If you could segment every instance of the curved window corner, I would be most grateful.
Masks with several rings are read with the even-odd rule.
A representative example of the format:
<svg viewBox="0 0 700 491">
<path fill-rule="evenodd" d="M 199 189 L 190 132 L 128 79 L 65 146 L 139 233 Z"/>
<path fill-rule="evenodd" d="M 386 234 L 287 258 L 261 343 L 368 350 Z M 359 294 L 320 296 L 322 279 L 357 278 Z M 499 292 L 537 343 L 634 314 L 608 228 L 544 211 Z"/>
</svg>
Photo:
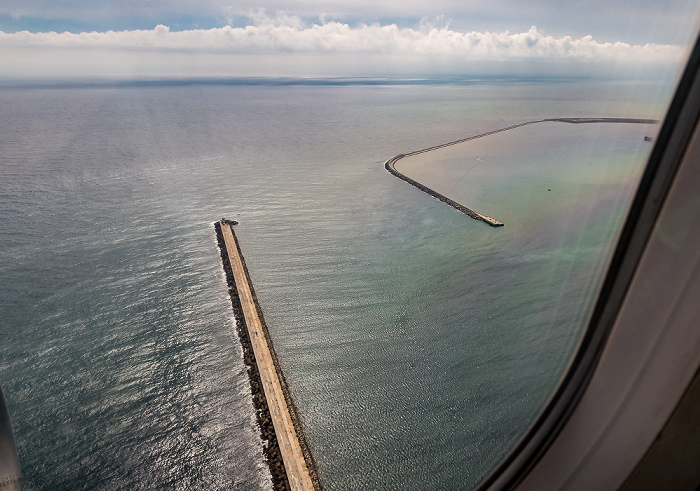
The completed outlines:
<svg viewBox="0 0 700 491">
<path fill-rule="evenodd" d="M 697 454 L 696 425 L 688 415 L 698 412 L 697 375 L 700 366 L 697 304 L 693 301 L 699 291 L 700 209 L 697 204 L 697 186 L 700 181 L 700 75 L 700 48 L 696 43 L 672 101 L 634 199 L 588 328 L 572 364 L 554 397 L 526 436 L 498 469 L 481 484 L 480 489 L 647 489 L 655 483 L 680 489 L 695 489 L 700 481 L 700 475 L 692 461 Z"/>
</svg>

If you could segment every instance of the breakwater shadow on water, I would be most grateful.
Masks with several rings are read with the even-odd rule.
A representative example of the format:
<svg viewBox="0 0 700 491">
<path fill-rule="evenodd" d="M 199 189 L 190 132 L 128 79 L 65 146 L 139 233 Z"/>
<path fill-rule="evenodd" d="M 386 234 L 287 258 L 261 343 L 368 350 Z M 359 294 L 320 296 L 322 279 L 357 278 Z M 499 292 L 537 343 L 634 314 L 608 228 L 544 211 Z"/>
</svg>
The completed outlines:
<svg viewBox="0 0 700 491">
<path fill-rule="evenodd" d="M 386 170 L 393 175 L 431 196 L 445 203 L 475 220 L 483 222 L 493 227 L 505 226 L 502 222 L 473 210 L 457 202 L 398 171 L 395 167 L 396 162 L 403 158 L 412 156 L 436 150 L 521 127 L 544 122 L 557 122 L 575 124 L 598 123 L 658 124 L 659 120 L 636 118 L 604 117 L 598 118 L 553 118 L 532 120 L 457 140 L 395 156 L 386 161 L 384 165 Z"/>
<path fill-rule="evenodd" d="M 244 361 L 247 367 L 256 416 L 261 435 L 265 457 L 269 466 L 274 488 L 278 490 L 293 489 L 289 481 L 287 472 L 265 393 L 262 380 L 239 295 L 221 227 L 221 221 L 214 224 L 233 309 L 236 322 L 236 328 L 243 350 Z M 262 331 L 268 347 L 287 408 L 314 490 L 323 490 L 312 454 L 303 433 L 301 423 L 282 371 L 260 306 L 237 238 L 231 227 L 231 232 L 255 307 Z"/>
</svg>

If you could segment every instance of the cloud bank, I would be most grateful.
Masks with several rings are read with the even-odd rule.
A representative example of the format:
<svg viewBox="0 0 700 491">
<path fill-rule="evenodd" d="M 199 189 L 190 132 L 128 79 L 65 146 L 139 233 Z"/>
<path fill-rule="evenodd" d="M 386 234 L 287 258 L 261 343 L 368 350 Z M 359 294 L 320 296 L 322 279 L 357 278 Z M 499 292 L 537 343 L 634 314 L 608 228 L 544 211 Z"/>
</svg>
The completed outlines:
<svg viewBox="0 0 700 491">
<path fill-rule="evenodd" d="M 494 72 L 535 74 L 539 69 L 545 74 L 574 75 L 656 67 L 668 67 L 682 63 L 687 50 L 680 46 L 655 44 L 635 45 L 622 42 L 598 42 L 591 36 L 576 38 L 569 36 L 555 37 L 541 33 L 534 26 L 526 32 L 458 32 L 445 25 L 439 28 L 424 22 L 417 28 L 401 28 L 396 25 L 364 24 L 354 27 L 338 21 L 321 22 L 305 25 L 299 18 L 278 14 L 274 19 L 260 13 L 256 25 L 195 30 L 174 31 L 163 25 L 147 30 L 70 33 L 0 32 L 0 77 L 75 76 L 218 76 L 327 76 Z"/>
<path fill-rule="evenodd" d="M 600 41 L 624 40 L 633 44 L 652 42 L 663 44 L 684 44 L 696 34 L 700 4 L 695 0 L 665 0 L 661 2 L 650 0 L 499 0 L 391 0 L 335 0 L 331 2 L 316 0 L 265 0 L 264 5 L 258 0 L 121 0 L 29 0 L 3 0 L 0 4 L 0 29 L 9 32 L 27 30 L 31 32 L 65 31 L 69 32 L 148 29 L 158 24 L 165 24 L 176 30 L 213 28 L 228 25 L 239 27 L 258 23 L 254 20 L 262 4 L 271 12 L 283 11 L 313 24 L 321 13 L 325 19 L 347 22 L 352 26 L 377 22 L 416 28 L 423 17 L 435 18 L 442 15 L 452 20 L 452 25 L 457 31 L 502 32 L 509 29 L 513 32 L 527 31 L 532 24 L 547 28 L 549 32 L 559 37 L 566 35 L 578 38 L 591 34 Z"/>
</svg>

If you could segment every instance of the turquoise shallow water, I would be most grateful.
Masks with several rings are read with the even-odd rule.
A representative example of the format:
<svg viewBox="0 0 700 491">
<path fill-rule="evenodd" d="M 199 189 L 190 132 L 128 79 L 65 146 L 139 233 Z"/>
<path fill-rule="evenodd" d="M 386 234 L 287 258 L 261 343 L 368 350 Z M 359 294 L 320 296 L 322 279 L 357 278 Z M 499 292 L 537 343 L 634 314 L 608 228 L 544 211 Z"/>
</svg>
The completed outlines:
<svg viewBox="0 0 700 491">
<path fill-rule="evenodd" d="M 0 118 L 0 272 L 0 377 L 12 414 L 27 489 L 126 488 L 264 489 L 270 488 L 211 224 L 222 215 L 241 221 L 236 232 L 324 483 L 328 489 L 392 489 L 463 488 L 475 485 L 519 438 L 552 392 L 578 340 L 625 205 L 619 198 L 630 191 L 645 154 L 636 147 L 610 148 L 587 163 L 598 170 L 581 173 L 575 145 L 547 142 L 565 157 L 563 167 L 549 163 L 549 202 L 528 198 L 527 183 L 538 184 L 542 170 L 534 159 L 512 187 L 507 142 L 499 144 L 501 161 L 483 151 L 505 171 L 483 180 L 481 200 L 508 224 L 500 231 L 471 220 L 387 174 L 382 163 L 391 156 L 530 119 L 573 116 L 658 117 L 663 110 L 646 102 L 660 93 L 654 88 L 610 85 L 487 83 L 465 86 L 198 86 L 0 90 L 5 117 Z M 609 169 L 612 162 L 623 161 L 621 172 Z M 458 184 L 449 192 L 469 192 Z M 536 147 L 536 135 L 524 139 Z"/>
<path fill-rule="evenodd" d="M 613 240 L 639 176 L 639 162 L 644 160 L 652 145 L 643 137 L 657 134 L 658 124 L 597 123 L 575 124 L 556 122 L 542 122 L 406 158 L 398 161 L 397 170 L 483 214 L 493 216 L 508 225 L 496 236 L 501 248 L 536 258 L 565 261 L 569 258 L 589 268 L 595 264 L 602 269 L 606 262 L 596 262 L 602 246 Z M 601 269 L 590 272 L 591 278 L 602 275 Z"/>
</svg>

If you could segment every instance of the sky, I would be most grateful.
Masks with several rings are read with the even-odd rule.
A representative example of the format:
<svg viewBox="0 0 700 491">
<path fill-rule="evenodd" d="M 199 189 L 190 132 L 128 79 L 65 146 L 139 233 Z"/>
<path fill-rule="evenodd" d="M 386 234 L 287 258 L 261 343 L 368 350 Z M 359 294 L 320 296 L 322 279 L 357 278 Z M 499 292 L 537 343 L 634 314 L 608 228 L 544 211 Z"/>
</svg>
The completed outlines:
<svg viewBox="0 0 700 491">
<path fill-rule="evenodd" d="M 359 77 L 459 75 L 463 76 L 648 77 L 666 73 L 681 64 L 694 40 L 700 19 L 700 3 L 695 0 L 667 0 L 662 4 L 648 0 L 537 0 L 533 1 L 503 0 L 384 0 L 337 0 L 331 4 L 308 0 L 269 0 L 265 3 L 219 0 L 5 0 L 0 5 L 0 79 L 27 79 L 100 77 L 133 79 L 199 77 Z"/>
</svg>

